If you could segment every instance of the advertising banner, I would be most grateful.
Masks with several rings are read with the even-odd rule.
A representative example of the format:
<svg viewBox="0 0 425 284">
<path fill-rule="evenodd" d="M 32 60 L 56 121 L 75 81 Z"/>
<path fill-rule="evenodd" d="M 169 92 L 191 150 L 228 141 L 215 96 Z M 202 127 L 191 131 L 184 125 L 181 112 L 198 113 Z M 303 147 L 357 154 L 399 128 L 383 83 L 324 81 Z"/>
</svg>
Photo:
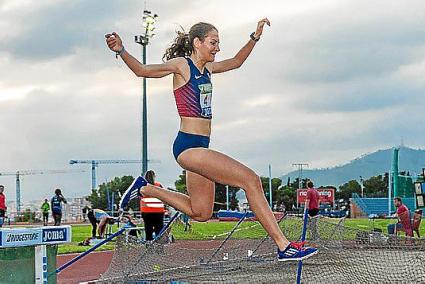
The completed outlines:
<svg viewBox="0 0 425 284">
<path fill-rule="evenodd" d="M 11 247 L 32 246 L 39 245 L 56 244 L 70 242 L 71 240 L 71 226 L 59 226 L 53 227 L 24 228 L 17 228 L 19 229 L 11 228 L 2 228 L 0 231 L 0 248 Z"/>
<path fill-rule="evenodd" d="M 335 193 L 333 188 L 320 188 L 322 189 L 318 189 L 319 195 L 319 199 L 320 203 L 334 204 L 335 197 Z M 307 189 L 297 189 L 297 204 L 301 204 L 305 203 L 307 195 Z"/>
</svg>

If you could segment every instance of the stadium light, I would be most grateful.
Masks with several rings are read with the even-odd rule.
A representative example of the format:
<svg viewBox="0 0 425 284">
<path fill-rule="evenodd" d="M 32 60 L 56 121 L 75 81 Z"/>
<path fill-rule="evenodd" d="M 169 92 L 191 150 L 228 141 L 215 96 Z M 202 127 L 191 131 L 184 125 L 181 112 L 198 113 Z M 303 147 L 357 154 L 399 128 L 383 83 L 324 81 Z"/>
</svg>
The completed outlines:
<svg viewBox="0 0 425 284">
<path fill-rule="evenodd" d="M 152 14 L 152 12 L 144 9 L 142 19 L 142 26 L 144 29 L 144 33 L 140 35 L 135 35 L 135 42 L 141 45 L 143 50 L 142 61 L 143 64 L 146 64 L 146 47 L 149 43 L 149 40 L 154 36 L 155 24 L 158 18 L 158 14 Z M 147 110 L 146 87 L 146 78 L 143 78 L 142 108 L 142 175 L 146 172 L 148 168 L 147 141 Z"/>
</svg>

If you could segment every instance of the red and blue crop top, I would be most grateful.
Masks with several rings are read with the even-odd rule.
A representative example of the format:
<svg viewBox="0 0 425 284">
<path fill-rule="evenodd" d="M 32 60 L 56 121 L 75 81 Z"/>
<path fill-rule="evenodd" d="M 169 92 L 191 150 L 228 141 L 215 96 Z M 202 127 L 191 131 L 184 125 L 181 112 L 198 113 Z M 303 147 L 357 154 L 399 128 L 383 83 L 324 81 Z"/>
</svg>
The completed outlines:
<svg viewBox="0 0 425 284">
<path fill-rule="evenodd" d="M 174 91 L 175 98 L 178 112 L 181 117 L 195 117 L 208 119 L 212 119 L 212 108 L 211 110 L 212 93 L 211 74 L 205 67 L 202 75 L 199 70 L 194 64 L 190 58 L 186 58 L 190 69 L 190 78 L 188 82 Z"/>
</svg>

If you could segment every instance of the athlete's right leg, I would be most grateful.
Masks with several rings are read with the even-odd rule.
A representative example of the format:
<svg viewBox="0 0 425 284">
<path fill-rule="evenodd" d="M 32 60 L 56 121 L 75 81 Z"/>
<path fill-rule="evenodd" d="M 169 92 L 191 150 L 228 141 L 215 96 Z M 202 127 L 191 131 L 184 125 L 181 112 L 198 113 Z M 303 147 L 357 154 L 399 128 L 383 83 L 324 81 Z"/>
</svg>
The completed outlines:
<svg viewBox="0 0 425 284">
<path fill-rule="evenodd" d="M 286 238 L 280 229 L 264 195 L 264 193 L 259 176 L 246 166 L 232 158 L 219 152 L 213 150 L 202 148 L 193 148 L 185 151 L 178 156 L 178 163 L 185 169 L 197 174 L 201 183 L 192 187 L 189 194 L 192 199 L 192 205 L 199 204 L 201 210 L 208 210 L 208 203 L 212 211 L 213 196 L 207 196 L 202 184 L 209 180 L 242 188 L 245 192 L 251 209 L 254 213 L 259 221 L 278 247 L 278 257 L 279 261 L 298 260 L 302 260 L 318 252 L 313 248 L 302 248 L 302 243 L 290 243 Z M 203 201 L 206 197 L 212 199 L 207 201 Z"/>
</svg>

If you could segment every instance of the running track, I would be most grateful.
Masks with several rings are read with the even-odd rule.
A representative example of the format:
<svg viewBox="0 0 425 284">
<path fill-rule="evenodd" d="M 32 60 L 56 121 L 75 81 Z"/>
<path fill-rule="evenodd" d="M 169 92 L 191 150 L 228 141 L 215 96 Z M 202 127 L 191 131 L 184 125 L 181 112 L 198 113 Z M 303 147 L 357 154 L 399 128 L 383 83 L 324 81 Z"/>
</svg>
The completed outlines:
<svg viewBox="0 0 425 284">
<path fill-rule="evenodd" d="M 105 251 L 103 252 L 93 252 L 81 259 L 76 262 L 58 274 L 57 279 L 57 284 L 75 284 L 92 280 L 99 279 L 100 275 L 104 273 L 108 268 L 113 256 L 114 251 Z M 57 267 L 59 267 L 70 260 L 80 254 L 68 254 L 64 255 L 57 255 Z"/>
</svg>

